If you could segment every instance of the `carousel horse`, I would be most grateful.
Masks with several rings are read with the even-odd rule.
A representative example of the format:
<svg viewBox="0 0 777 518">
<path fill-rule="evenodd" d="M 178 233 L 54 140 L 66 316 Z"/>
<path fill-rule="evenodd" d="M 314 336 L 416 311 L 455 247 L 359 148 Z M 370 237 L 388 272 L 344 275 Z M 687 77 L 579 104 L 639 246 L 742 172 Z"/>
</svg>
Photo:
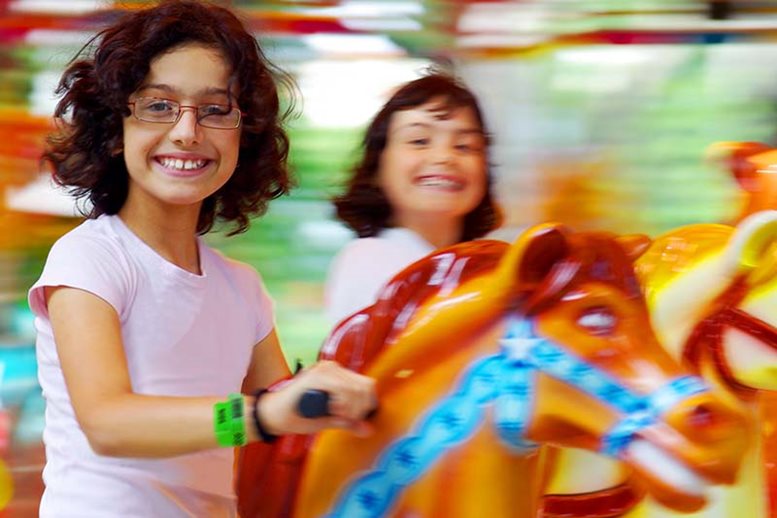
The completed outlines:
<svg viewBox="0 0 777 518">
<path fill-rule="evenodd" d="M 747 438 L 749 447 L 743 459 L 737 482 L 733 486 L 712 488 L 710 503 L 696 514 L 676 514 L 660 508 L 648 500 L 621 500 L 629 505 L 596 508 L 591 502 L 606 503 L 606 494 L 596 494 L 599 488 L 609 486 L 623 487 L 612 483 L 590 488 L 590 478 L 585 478 L 577 472 L 584 467 L 589 473 L 617 469 L 615 464 L 605 459 L 565 459 L 566 451 L 559 453 L 563 461 L 553 473 L 562 481 L 550 479 L 544 516 L 622 516 L 630 518 L 687 517 L 711 518 L 737 516 L 752 518 L 775 517 L 775 512 L 769 508 L 767 468 L 775 459 L 763 445 L 764 432 L 774 423 L 774 415 L 768 415 L 763 399 L 777 393 L 777 229 L 777 211 L 763 211 L 746 218 L 737 227 L 715 224 L 699 224 L 680 228 L 658 237 L 636 263 L 636 269 L 645 293 L 653 327 L 660 341 L 672 356 L 691 368 L 728 396 L 743 403 L 756 423 Z M 569 512 L 579 500 L 597 512 L 588 514 Z"/>
<path fill-rule="evenodd" d="M 573 233 L 555 224 L 531 227 L 511 245 L 497 241 L 475 241 L 439 251 L 404 269 L 387 284 L 376 303 L 341 322 L 325 343 L 320 355 L 376 378 L 380 404 L 370 437 L 357 437 L 343 430 L 329 430 L 310 437 L 289 436 L 245 450 L 240 460 L 237 490 L 242 517 L 465 517 L 482 516 L 536 518 L 543 489 L 546 457 L 541 444 L 550 443 L 602 452 L 630 465 L 649 494 L 671 508 L 689 511 L 704 505 L 708 483 L 732 483 L 745 445 L 742 432 L 748 425 L 740 408 L 675 363 L 655 339 L 632 262 L 646 247 L 646 239 L 598 233 Z"/>
<path fill-rule="evenodd" d="M 745 202 L 733 224 L 758 211 L 777 209 L 777 157 L 777 150 L 770 146 L 759 142 L 720 142 L 712 145 L 708 151 L 708 157 L 724 166 L 737 181 L 745 194 Z M 777 391 L 763 391 L 760 397 L 761 413 L 766 416 L 775 416 L 765 421 L 762 433 L 767 480 L 770 493 L 770 517 L 777 517 Z"/>
</svg>

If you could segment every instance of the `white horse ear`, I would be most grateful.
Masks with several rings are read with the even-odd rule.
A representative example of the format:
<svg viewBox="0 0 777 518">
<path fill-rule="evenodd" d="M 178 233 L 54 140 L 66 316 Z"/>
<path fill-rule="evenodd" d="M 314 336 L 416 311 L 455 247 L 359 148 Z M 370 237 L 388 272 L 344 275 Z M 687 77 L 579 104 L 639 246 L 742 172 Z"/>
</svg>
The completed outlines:
<svg viewBox="0 0 777 518">
<path fill-rule="evenodd" d="M 777 241 L 777 210 L 767 210 L 752 214 L 739 223 L 726 248 L 724 258 L 726 270 L 732 274 L 745 273 L 757 268 L 770 252 Z"/>
<path fill-rule="evenodd" d="M 749 158 L 774 150 L 769 145 L 759 142 L 746 142 L 724 141 L 714 143 L 707 148 L 705 156 L 708 161 L 720 164 L 727 168 L 743 189 L 750 192 L 757 188 L 756 180 L 758 165 Z"/>
</svg>

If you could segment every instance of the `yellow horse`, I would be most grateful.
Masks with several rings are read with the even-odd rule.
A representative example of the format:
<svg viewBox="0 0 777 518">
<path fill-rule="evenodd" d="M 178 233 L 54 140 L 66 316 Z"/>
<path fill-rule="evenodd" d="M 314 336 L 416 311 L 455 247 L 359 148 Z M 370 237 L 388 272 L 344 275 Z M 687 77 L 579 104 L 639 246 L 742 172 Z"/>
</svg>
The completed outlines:
<svg viewBox="0 0 777 518">
<path fill-rule="evenodd" d="M 708 151 L 708 157 L 723 164 L 735 178 L 745 194 L 745 201 L 734 224 L 736 224 L 753 213 L 764 210 L 777 210 L 777 155 L 777 149 L 760 142 L 719 142 L 712 145 Z M 764 423 L 762 433 L 767 480 L 770 491 L 770 516 L 777 517 L 777 391 L 770 391 L 761 392 L 759 404 L 763 415 L 770 417 Z"/>
<path fill-rule="evenodd" d="M 722 398 L 674 362 L 654 338 L 632 261 L 645 249 L 646 240 L 599 233 L 572 233 L 558 225 L 539 225 L 523 233 L 514 244 L 480 240 L 442 250 L 406 268 L 386 286 L 376 304 L 350 317 L 333 331 L 321 354 L 376 378 L 380 402 L 373 436 L 362 438 L 334 429 L 309 438 L 286 437 L 255 455 L 242 455 L 238 488 L 242 517 L 327 517 L 536 518 L 545 486 L 546 455 L 540 445 L 550 443 L 604 452 L 628 464 L 653 498 L 678 510 L 692 511 L 704 504 L 707 483 L 731 483 L 745 446 L 742 433 L 747 424 L 735 401 Z"/>
<path fill-rule="evenodd" d="M 716 518 L 739 516 L 751 518 L 774 517 L 769 505 L 766 468 L 777 460 L 774 450 L 764 450 L 762 438 L 774 421 L 774 415 L 765 420 L 764 397 L 773 396 L 777 388 L 777 241 L 777 211 L 763 211 L 748 217 L 736 227 L 714 224 L 693 225 L 674 230 L 656 239 L 635 265 L 645 292 L 653 326 L 659 339 L 674 358 L 683 362 L 733 399 L 745 403 L 757 424 L 747 436 L 749 446 L 735 486 L 714 488 L 708 506 L 694 514 L 674 514 L 654 504 L 648 499 L 631 508 L 636 501 L 622 499 L 623 506 L 608 509 L 600 505 L 595 516 L 627 516 L 631 518 L 674 516 Z M 598 491 L 601 487 L 624 488 L 617 485 L 628 480 L 628 473 L 623 467 L 601 458 L 581 459 L 578 453 L 565 451 L 560 454 L 561 460 L 549 485 L 545 516 L 561 516 L 559 509 L 570 509 L 576 501 L 605 500 Z M 582 477 L 578 471 L 583 468 L 588 470 L 588 477 Z M 599 473 L 595 482 L 591 483 L 591 473 Z M 581 513 L 566 516 L 589 516 Z"/>
</svg>

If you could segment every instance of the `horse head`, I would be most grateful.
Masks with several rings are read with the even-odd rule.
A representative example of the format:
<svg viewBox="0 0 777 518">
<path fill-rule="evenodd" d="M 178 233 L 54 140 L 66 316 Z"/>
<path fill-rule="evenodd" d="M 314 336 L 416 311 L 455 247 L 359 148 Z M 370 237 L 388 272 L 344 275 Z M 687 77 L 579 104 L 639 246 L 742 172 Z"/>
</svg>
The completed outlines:
<svg viewBox="0 0 777 518">
<path fill-rule="evenodd" d="M 744 445 L 740 430 L 746 425 L 741 411 L 687 372 L 660 347 L 652 331 L 633 263 L 648 244 L 646 239 L 598 233 L 573 233 L 558 225 L 548 224 L 530 228 L 511 245 L 492 241 L 473 242 L 444 249 L 404 269 L 387 285 L 376 303 L 342 322 L 325 344 L 321 354 L 376 378 L 381 407 L 375 419 L 375 435 L 360 439 L 338 430 L 322 432 L 315 440 L 305 466 L 297 504 L 297 516 L 472 515 L 464 506 L 474 504 L 480 513 L 501 516 L 535 516 L 539 497 L 539 465 L 536 446 L 547 443 L 599 451 L 630 464 L 654 498 L 678 510 L 692 510 L 702 506 L 707 483 L 732 483 Z M 535 470 L 525 480 L 515 476 L 516 467 Z M 454 495 L 463 497 L 455 510 L 449 503 Z M 536 485 L 529 490 L 519 490 L 523 483 Z"/>
<path fill-rule="evenodd" d="M 718 382 L 745 399 L 756 390 L 777 391 L 777 268 L 777 211 L 763 211 L 747 217 L 736 228 L 722 225 L 693 225 L 673 231 L 657 239 L 650 249 L 637 263 L 637 270 L 642 280 L 656 329 L 672 355 L 688 362 L 699 372 L 705 370 Z"/>
<path fill-rule="evenodd" d="M 744 205 L 736 219 L 736 223 L 751 214 L 764 210 L 777 208 L 777 174 L 777 150 L 763 143 L 755 142 L 718 142 L 708 148 L 707 155 L 710 160 L 719 164 L 728 169 L 746 196 Z"/>
</svg>

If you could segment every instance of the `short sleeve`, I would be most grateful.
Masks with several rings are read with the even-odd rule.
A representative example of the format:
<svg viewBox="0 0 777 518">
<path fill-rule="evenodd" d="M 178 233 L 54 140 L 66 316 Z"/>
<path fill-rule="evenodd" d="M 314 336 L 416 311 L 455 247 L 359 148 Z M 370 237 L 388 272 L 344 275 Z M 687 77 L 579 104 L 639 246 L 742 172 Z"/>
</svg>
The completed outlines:
<svg viewBox="0 0 777 518">
<path fill-rule="evenodd" d="M 80 289 L 96 295 L 108 303 L 121 315 L 126 306 L 129 289 L 128 274 L 129 265 L 121 249 L 104 238 L 71 233 L 64 236 L 54 244 L 48 256 L 41 276 L 28 292 L 28 301 L 31 309 L 36 316 L 48 318 L 48 314 L 44 291 L 46 287 L 65 286 Z"/>
<path fill-rule="evenodd" d="M 274 304 L 273 300 L 269 294 L 260 275 L 254 270 L 257 282 L 255 294 L 257 301 L 256 305 L 257 315 L 257 339 L 255 343 L 260 342 L 270 334 L 275 327 Z"/>
<path fill-rule="evenodd" d="M 251 265 L 229 258 L 220 253 L 211 250 L 218 262 L 226 266 L 229 276 L 239 291 L 241 298 L 247 302 L 252 310 L 251 314 L 255 325 L 255 339 L 253 345 L 261 341 L 269 335 L 275 327 L 274 302 L 266 288 L 260 273 Z"/>
</svg>

